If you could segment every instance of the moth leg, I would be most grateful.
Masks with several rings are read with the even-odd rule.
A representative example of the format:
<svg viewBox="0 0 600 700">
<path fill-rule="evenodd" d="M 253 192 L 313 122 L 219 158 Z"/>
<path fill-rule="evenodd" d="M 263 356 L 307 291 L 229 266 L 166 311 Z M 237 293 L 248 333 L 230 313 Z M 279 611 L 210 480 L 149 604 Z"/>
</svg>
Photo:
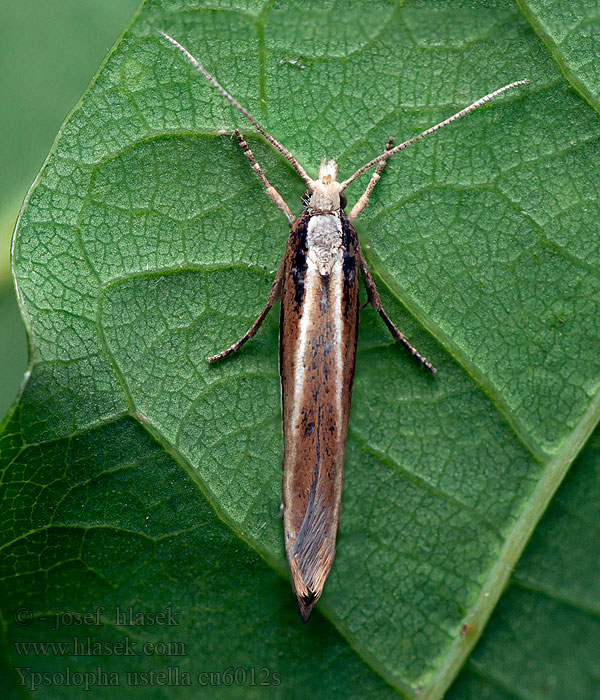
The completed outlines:
<svg viewBox="0 0 600 700">
<path fill-rule="evenodd" d="M 409 353 L 415 357 L 417 361 L 429 370 L 434 375 L 437 371 L 433 365 L 413 347 L 393 323 L 383 308 L 376 286 L 366 262 L 362 250 L 359 251 L 361 272 L 365 283 L 369 303 L 375 308 L 381 317 L 394 339 L 401 343 Z"/>
<path fill-rule="evenodd" d="M 281 262 L 277 273 L 269 294 L 268 299 L 266 304 L 252 325 L 246 333 L 228 348 L 215 355 L 208 358 L 209 363 L 215 362 L 238 350 L 245 342 L 254 336 L 260 327 L 274 303 L 279 298 L 281 291 L 283 275 L 285 256 Z"/>
<path fill-rule="evenodd" d="M 370 194 L 379 180 L 381 173 L 388 160 L 384 160 L 379 163 L 368 184 L 364 192 L 354 205 L 348 217 L 352 223 L 364 209 L 368 203 Z M 385 151 L 389 151 L 393 145 L 393 137 L 390 137 L 385 147 Z"/>
<path fill-rule="evenodd" d="M 256 173 L 265 187 L 267 195 L 273 202 L 284 214 L 288 220 L 290 227 L 296 221 L 295 217 L 282 197 L 274 187 L 270 184 L 239 130 L 235 129 L 235 134 L 242 149 L 245 155 L 251 163 L 253 169 Z"/>
</svg>

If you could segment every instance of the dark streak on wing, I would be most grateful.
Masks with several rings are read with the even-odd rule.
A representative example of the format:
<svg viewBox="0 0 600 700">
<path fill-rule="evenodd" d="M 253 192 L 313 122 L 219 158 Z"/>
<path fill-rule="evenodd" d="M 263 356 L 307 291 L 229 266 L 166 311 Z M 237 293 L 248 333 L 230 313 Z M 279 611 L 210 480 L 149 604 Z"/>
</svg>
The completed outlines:
<svg viewBox="0 0 600 700">
<path fill-rule="evenodd" d="M 299 314 L 304 298 L 304 283 L 307 265 L 306 260 L 306 243 L 308 226 L 311 216 L 304 210 L 292 228 L 289 235 L 285 254 L 286 262 L 285 275 L 291 275 L 294 291 L 293 296 L 295 304 L 291 312 Z M 279 357 L 282 398 L 284 390 L 284 375 L 282 371 L 282 350 L 284 346 L 284 332 L 286 316 L 286 305 L 282 302 L 280 310 Z"/>
<path fill-rule="evenodd" d="M 351 293 L 357 277 L 358 271 L 356 256 L 356 249 L 358 245 L 358 240 L 357 235 L 351 223 L 345 213 L 341 211 L 342 237 L 342 241 L 344 252 L 343 270 L 345 283 L 344 287 L 343 306 L 343 310 L 344 316 L 351 312 L 352 302 Z"/>
<path fill-rule="evenodd" d="M 291 268 L 291 273 L 295 289 L 294 300 L 298 309 L 302 305 L 304 297 L 304 284 L 307 265 L 306 257 L 307 247 L 307 232 L 310 219 L 310 215 L 300 217 L 297 223 L 292 229 L 290 236 L 290 244 L 293 244 L 295 252 Z"/>
<path fill-rule="evenodd" d="M 319 406 L 318 411 L 316 441 L 316 460 L 311 488 L 310 489 L 309 501 L 305 516 L 297 536 L 295 548 L 298 558 L 302 559 L 306 558 L 316 560 L 315 552 L 310 551 L 314 549 L 315 541 L 314 533 L 320 530 L 317 524 L 313 522 L 313 517 L 315 513 L 315 502 L 317 494 L 317 488 L 320 471 L 321 451 L 321 416 L 322 408 Z M 322 499 L 319 495 L 319 501 Z"/>
</svg>

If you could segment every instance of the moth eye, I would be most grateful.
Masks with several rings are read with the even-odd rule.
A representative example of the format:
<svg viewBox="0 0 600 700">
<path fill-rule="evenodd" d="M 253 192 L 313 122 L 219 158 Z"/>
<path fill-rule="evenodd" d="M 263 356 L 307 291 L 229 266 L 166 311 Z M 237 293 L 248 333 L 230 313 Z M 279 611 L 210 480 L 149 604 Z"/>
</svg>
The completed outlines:
<svg viewBox="0 0 600 700">
<path fill-rule="evenodd" d="M 345 208 L 347 205 L 347 199 L 344 193 L 340 193 L 339 198 L 340 196 L 340 205 L 341 209 L 345 209 Z"/>
<path fill-rule="evenodd" d="M 311 193 L 308 189 L 302 196 L 302 202 L 304 206 L 308 206 L 310 202 L 311 197 Z"/>
</svg>

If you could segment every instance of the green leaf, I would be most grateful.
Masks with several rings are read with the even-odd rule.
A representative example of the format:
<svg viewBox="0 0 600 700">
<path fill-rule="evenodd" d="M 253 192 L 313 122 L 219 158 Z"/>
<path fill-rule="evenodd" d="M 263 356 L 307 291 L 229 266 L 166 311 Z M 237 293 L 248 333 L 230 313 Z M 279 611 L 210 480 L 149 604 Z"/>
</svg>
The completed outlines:
<svg viewBox="0 0 600 700">
<path fill-rule="evenodd" d="M 0 170 L 0 416 L 4 415 L 17 393 L 27 362 L 27 350 L 25 334 L 19 315 L 10 272 L 10 240 L 24 195 L 40 166 L 65 115 L 77 100 L 98 63 L 137 4 L 138 0 L 105 0 L 101 3 L 82 2 L 78 0 L 52 0 L 42 3 L 4 3 L 2 15 L 2 44 L 3 56 L 0 85 L 3 107 L 0 111 L 0 127 L 3 137 L 0 143 L 0 162 L 11 165 Z"/>
<path fill-rule="evenodd" d="M 97 65 L 137 5 L 136 0 L 104 0 L 100 3 L 77 0 L 49 0 L 42 3 L 4 3 L 2 15 L 2 70 L 0 74 L 0 91 L 3 107 L 0 113 L 0 126 L 3 138 L 0 143 L 0 162 L 10 165 L 0 170 L 0 283 L 10 274 L 10 239 L 25 192 L 39 169 L 60 125 L 87 85 Z"/>
<path fill-rule="evenodd" d="M 26 364 L 27 355 L 25 334 L 19 313 L 12 285 L 0 283 L 0 326 L 3 330 L 0 334 L 0 380 L 0 415 L 8 410 L 18 390 Z"/>
<path fill-rule="evenodd" d="M 536 531 L 480 642 L 448 695 L 448 700 L 478 700 L 483 697 L 492 700 L 541 700 L 569 698 L 595 698 L 600 685 L 600 676 L 597 662 L 600 652 L 600 581 L 597 574 L 600 567 L 600 534 L 597 527 L 600 517 L 600 430 L 597 429 L 570 471 Z"/>
<path fill-rule="evenodd" d="M 517 0 L 528 20 L 536 32 L 544 42 L 571 85 L 580 92 L 597 112 L 600 105 L 600 76 L 595 58 L 600 48 L 599 39 L 600 18 L 597 12 L 597 4 L 589 0 L 572 4 L 566 4 L 557 0 Z"/>
<path fill-rule="evenodd" d="M 551 56 L 514 5 L 507 2 L 405 4 L 344 2 L 202 7 L 182 1 L 153 1 L 144 6 L 66 123 L 22 214 L 13 260 L 32 340 L 31 376 L 0 444 L 5 473 L 3 609 L 7 667 L 22 666 L 15 641 L 73 639 L 68 626 L 51 635 L 44 618 L 52 612 L 107 608 L 95 640 L 185 641 L 186 658 L 108 659 L 107 669 L 120 673 L 172 666 L 195 673 L 237 667 L 281 674 L 274 695 L 441 697 L 480 634 L 530 534 L 570 464 L 598 420 L 598 185 L 597 116 L 566 84 Z M 414 344 L 441 370 L 435 378 L 427 376 L 392 343 L 372 309 L 362 315 L 337 558 L 311 626 L 300 627 L 285 578 L 279 505 L 281 447 L 275 313 L 239 355 L 210 368 L 204 359 L 237 338 L 262 307 L 284 247 L 287 227 L 227 132 L 240 125 L 269 178 L 298 212 L 303 188 L 294 173 L 158 35 L 158 27 L 179 39 L 314 174 L 322 155 L 335 156 L 344 175 L 381 151 L 390 133 L 406 139 L 492 89 L 525 76 L 532 82 L 391 160 L 358 227 L 388 311 Z M 114 608 L 163 610 L 170 604 L 182 614 L 181 630 L 152 625 L 132 632 L 114 621 Z M 36 670 L 96 668 L 99 659 L 65 655 L 26 660 Z M 25 630 L 13 621 L 17 608 L 31 609 L 36 621 Z M 247 698 L 253 691 L 248 683 L 218 691 Z M 363 181 L 352 186 L 349 201 L 359 195 Z"/>
<path fill-rule="evenodd" d="M 323 684 L 336 697 L 392 697 L 396 694 L 373 674 L 327 621 L 318 615 L 309 629 L 297 623 L 297 612 L 290 603 L 288 585 L 220 519 L 199 491 L 197 482 L 133 418 L 123 418 L 41 445 L 25 445 L 20 438 L 24 427 L 17 418 L 7 426 L 0 447 L 6 467 L 4 498 L 17 507 L 2 511 L 2 580 L 19 581 L 16 586 L 2 588 L 2 605 L 11 614 L 4 618 L 2 696 L 10 698 L 21 684 L 35 696 L 79 695 L 82 687 L 75 674 L 87 671 L 88 684 L 95 694 L 104 677 L 113 697 L 163 697 L 166 692 L 190 698 L 186 673 L 194 690 L 213 698 L 220 673 L 237 668 L 228 696 L 243 698 L 261 697 L 266 687 L 278 695 L 283 688 L 293 697 L 317 694 Z M 35 654 L 27 644 L 38 643 L 67 643 L 78 655 Z M 135 624 L 135 614 L 163 615 L 154 622 Z M 86 626 L 72 621 L 76 612 L 92 615 Z M 65 673 L 65 659 L 73 679 L 71 685 L 52 673 Z M 322 660 L 317 675 L 306 671 L 314 657 Z M 27 513 L 31 514 L 27 532 L 22 527 Z M 94 653 L 91 644 L 97 644 L 104 653 Z M 50 673 L 50 683 L 37 676 Z M 90 647 L 92 656 L 80 656 Z"/>
</svg>

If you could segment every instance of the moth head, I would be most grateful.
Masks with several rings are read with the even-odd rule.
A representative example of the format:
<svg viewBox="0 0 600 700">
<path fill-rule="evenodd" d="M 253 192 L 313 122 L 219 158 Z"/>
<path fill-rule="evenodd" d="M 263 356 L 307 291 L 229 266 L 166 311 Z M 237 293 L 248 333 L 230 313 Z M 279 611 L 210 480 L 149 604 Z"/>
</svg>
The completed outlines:
<svg viewBox="0 0 600 700">
<path fill-rule="evenodd" d="M 338 169 L 335 160 L 327 160 L 323 157 L 319 170 L 317 179 L 312 181 L 309 193 L 310 198 L 308 205 L 312 210 L 320 212 L 333 212 L 338 211 L 346 205 L 346 200 L 345 196 L 341 195 L 341 185 L 337 180 Z"/>
</svg>

